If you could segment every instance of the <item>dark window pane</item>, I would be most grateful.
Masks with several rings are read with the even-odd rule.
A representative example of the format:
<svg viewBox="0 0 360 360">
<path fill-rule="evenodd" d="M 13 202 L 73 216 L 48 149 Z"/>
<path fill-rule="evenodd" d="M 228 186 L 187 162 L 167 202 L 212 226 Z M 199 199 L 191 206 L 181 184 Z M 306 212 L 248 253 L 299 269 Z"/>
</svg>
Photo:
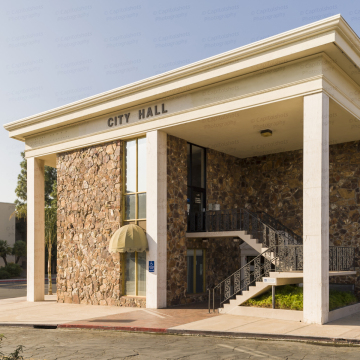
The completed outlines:
<svg viewBox="0 0 360 360">
<path fill-rule="evenodd" d="M 192 148 L 192 164 L 191 168 L 192 174 L 192 186 L 203 188 L 205 187 L 205 183 L 204 172 L 205 168 L 204 163 L 204 149 L 193 145 Z"/>
<path fill-rule="evenodd" d="M 136 195 L 132 194 L 134 195 L 126 195 L 125 198 L 125 220 L 134 219 L 135 219 L 135 197 Z"/>
<path fill-rule="evenodd" d="M 194 250 L 187 250 L 187 292 L 189 293 L 193 293 L 193 287 L 194 281 L 193 283 L 194 271 L 194 265 L 193 267 L 194 261 Z"/>
<path fill-rule="evenodd" d="M 201 250 L 196 250 L 196 293 L 200 293 L 204 292 L 203 286 L 204 272 L 203 274 L 204 270 L 203 265 L 204 265 L 203 256 L 203 251 Z"/>
<path fill-rule="evenodd" d="M 204 195 L 203 192 L 197 191 L 193 189 L 192 192 L 192 193 L 191 212 L 201 212 L 203 207 L 203 199 Z"/>
<path fill-rule="evenodd" d="M 189 144 L 187 144 L 187 183 L 190 187 L 191 185 L 191 180 L 190 173 L 191 175 L 191 170 L 190 168 L 191 164 L 190 159 L 191 161 L 190 151 L 191 145 Z"/>
</svg>

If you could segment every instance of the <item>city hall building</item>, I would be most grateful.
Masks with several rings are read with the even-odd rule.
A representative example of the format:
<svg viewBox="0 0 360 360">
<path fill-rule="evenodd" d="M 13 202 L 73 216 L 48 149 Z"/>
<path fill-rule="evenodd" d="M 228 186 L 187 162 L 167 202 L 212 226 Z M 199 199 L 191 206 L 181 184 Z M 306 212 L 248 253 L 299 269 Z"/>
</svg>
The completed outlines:
<svg viewBox="0 0 360 360">
<path fill-rule="evenodd" d="M 271 273 L 293 273 L 293 283 L 304 283 L 303 321 L 310 323 L 325 323 L 334 318 L 329 310 L 329 283 L 354 285 L 356 295 L 360 297 L 360 227 L 360 40 L 342 17 L 338 15 L 206 59 L 177 69 L 4 125 L 10 137 L 24 142 L 27 160 L 28 222 L 28 301 L 42 301 L 44 297 L 44 165 L 56 167 L 58 179 L 57 301 L 80 304 L 134 306 L 157 308 L 208 300 L 208 291 L 223 282 L 222 296 L 227 300 L 249 288 L 252 282 L 273 279 Z M 139 229 L 147 235 L 142 247 L 132 247 L 132 237 L 125 236 L 123 245 L 116 243 L 119 251 L 109 252 L 110 241 L 118 229 Z M 241 308 L 235 298 L 225 306 Z M 294 257 L 283 255 L 293 251 Z"/>
</svg>

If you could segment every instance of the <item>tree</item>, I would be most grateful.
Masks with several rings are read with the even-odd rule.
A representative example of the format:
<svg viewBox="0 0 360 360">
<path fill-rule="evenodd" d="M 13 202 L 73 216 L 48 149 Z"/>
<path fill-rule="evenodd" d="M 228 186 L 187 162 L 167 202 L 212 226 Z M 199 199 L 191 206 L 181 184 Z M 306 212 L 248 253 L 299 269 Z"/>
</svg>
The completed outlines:
<svg viewBox="0 0 360 360">
<path fill-rule="evenodd" d="M 51 269 L 52 251 L 52 247 L 56 244 L 57 236 L 57 209 L 55 206 L 45 207 L 45 242 L 48 252 L 48 294 L 52 296 L 52 286 Z"/>
<path fill-rule="evenodd" d="M 0 257 L 2 257 L 4 261 L 6 267 L 7 263 L 7 258 L 6 260 L 7 255 L 11 255 L 12 253 L 12 248 L 8 245 L 6 240 L 0 240 Z"/>
<path fill-rule="evenodd" d="M 12 216 L 16 215 L 17 218 L 27 218 L 27 161 L 25 158 L 25 152 L 21 152 L 22 162 L 21 160 L 20 167 L 21 169 L 18 178 L 17 186 L 15 190 L 17 198 L 15 201 L 15 211 Z M 45 206 L 51 206 L 54 200 L 53 193 L 54 188 L 54 184 L 57 180 L 57 173 L 56 168 L 45 166 L 44 172 L 45 182 Z"/>
<path fill-rule="evenodd" d="M 27 251 L 26 246 L 26 242 L 19 240 L 21 241 L 16 241 L 12 249 L 12 255 L 16 256 L 15 257 L 15 263 L 16 265 L 19 261 L 21 257 L 26 257 Z"/>
</svg>

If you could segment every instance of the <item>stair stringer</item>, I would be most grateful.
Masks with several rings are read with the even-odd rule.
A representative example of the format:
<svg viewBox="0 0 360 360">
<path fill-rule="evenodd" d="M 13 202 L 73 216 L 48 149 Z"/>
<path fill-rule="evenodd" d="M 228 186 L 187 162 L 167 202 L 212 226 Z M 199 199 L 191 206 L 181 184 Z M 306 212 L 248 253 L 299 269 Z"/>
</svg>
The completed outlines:
<svg viewBox="0 0 360 360">
<path fill-rule="evenodd" d="M 254 297 L 258 296 L 267 291 L 272 287 L 267 283 L 260 282 L 256 282 L 256 286 L 250 286 L 249 289 L 242 292 L 242 295 L 236 295 L 235 299 L 230 300 L 230 302 L 226 304 L 224 304 L 223 308 L 219 308 L 219 313 L 228 313 L 234 308 L 241 305 L 241 304 Z"/>
<path fill-rule="evenodd" d="M 208 232 L 201 232 L 187 233 L 186 236 L 188 238 L 225 238 L 238 237 L 248 244 L 250 246 L 260 254 L 268 249 L 264 248 L 260 242 L 245 231 L 236 230 L 234 231 L 230 231 Z"/>
</svg>

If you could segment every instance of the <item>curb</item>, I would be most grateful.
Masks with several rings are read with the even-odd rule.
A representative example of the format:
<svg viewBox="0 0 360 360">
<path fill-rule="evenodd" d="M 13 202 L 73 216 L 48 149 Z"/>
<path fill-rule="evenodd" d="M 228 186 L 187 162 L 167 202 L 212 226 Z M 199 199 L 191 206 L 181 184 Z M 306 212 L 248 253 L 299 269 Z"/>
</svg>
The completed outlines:
<svg viewBox="0 0 360 360">
<path fill-rule="evenodd" d="M 142 332 L 150 332 L 163 333 L 167 333 L 169 329 L 163 328 L 156 328 L 136 327 L 132 327 L 114 326 L 110 326 L 90 325 L 86 325 L 66 324 L 61 324 L 56 327 L 61 328 L 83 329 L 102 330 L 114 330 L 121 331 Z"/>
<path fill-rule="evenodd" d="M 223 337 L 240 338 L 247 338 L 269 340 L 282 340 L 293 341 L 318 342 L 336 344 L 347 344 L 360 345 L 360 340 L 356 339 L 333 338 L 327 337 L 300 336 L 294 335 L 276 334 L 254 333 L 227 332 L 217 331 L 207 331 L 187 330 L 183 330 L 160 328 L 131 327 L 115 326 L 79 325 L 75 324 L 63 324 L 58 326 L 58 328 L 86 329 L 101 330 L 111 330 L 120 331 L 162 333 L 164 334 L 179 335 Z"/>
<path fill-rule="evenodd" d="M 360 345 L 360 339 L 331 338 L 330 337 L 303 336 L 280 334 L 250 333 L 233 332 L 213 331 L 181 330 L 162 328 L 133 327 L 115 326 L 85 325 L 87 324 L 38 324 L 4 323 L 0 323 L 0 326 L 19 327 L 29 327 L 37 329 L 55 329 L 59 328 L 66 329 L 78 329 L 122 331 L 131 332 L 154 333 L 173 335 L 201 336 L 214 337 L 239 338 L 245 339 L 243 338 L 262 340 L 274 340 L 291 341 L 334 344 L 347 345 Z"/>
<path fill-rule="evenodd" d="M 261 340 L 279 340 L 313 342 L 318 342 L 336 344 L 347 344 L 360 345 L 360 340 L 356 339 L 335 338 L 325 337 L 301 336 L 296 335 L 276 334 L 250 333 L 231 332 L 213 331 L 182 330 L 168 329 L 167 332 L 168 334 L 181 335 L 206 336 L 222 337 L 241 338 L 249 338 Z"/>
</svg>

